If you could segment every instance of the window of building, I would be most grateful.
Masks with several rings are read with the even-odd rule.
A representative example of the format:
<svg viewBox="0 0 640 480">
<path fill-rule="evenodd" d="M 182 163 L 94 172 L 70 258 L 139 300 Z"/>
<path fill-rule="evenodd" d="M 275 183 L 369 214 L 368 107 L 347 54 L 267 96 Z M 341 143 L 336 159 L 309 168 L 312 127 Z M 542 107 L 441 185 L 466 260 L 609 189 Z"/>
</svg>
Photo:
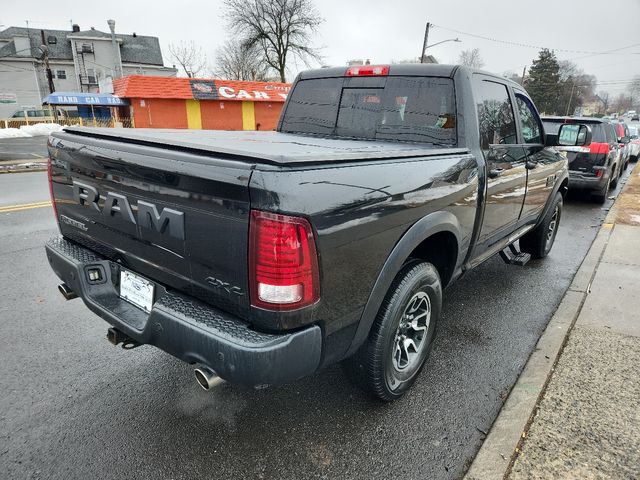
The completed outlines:
<svg viewBox="0 0 640 480">
<path fill-rule="evenodd" d="M 98 84 L 98 80 L 97 75 L 95 69 L 91 68 L 86 69 L 87 75 L 88 84 Z"/>
<path fill-rule="evenodd" d="M 56 70 L 56 75 L 58 79 L 66 79 L 66 70 Z"/>
</svg>

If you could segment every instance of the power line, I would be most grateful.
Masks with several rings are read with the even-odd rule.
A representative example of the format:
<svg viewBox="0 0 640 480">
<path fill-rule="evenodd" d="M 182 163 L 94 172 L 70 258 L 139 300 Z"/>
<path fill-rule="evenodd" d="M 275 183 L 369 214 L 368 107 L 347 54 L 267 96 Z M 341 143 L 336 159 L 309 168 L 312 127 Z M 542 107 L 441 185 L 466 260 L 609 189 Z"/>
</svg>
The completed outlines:
<svg viewBox="0 0 640 480">
<path fill-rule="evenodd" d="M 462 31 L 438 25 L 432 23 L 431 26 L 452 32 L 472 37 L 503 44 L 514 46 L 529 48 L 533 48 L 538 50 L 545 49 L 556 51 L 558 52 L 586 54 L 590 56 L 595 55 L 617 54 L 640 55 L 640 52 L 615 53 L 621 50 L 631 48 L 640 45 L 640 43 L 638 43 L 612 50 L 608 51 L 600 52 L 567 49 L 546 47 L 524 43 L 505 40 L 495 38 Z"/>
</svg>

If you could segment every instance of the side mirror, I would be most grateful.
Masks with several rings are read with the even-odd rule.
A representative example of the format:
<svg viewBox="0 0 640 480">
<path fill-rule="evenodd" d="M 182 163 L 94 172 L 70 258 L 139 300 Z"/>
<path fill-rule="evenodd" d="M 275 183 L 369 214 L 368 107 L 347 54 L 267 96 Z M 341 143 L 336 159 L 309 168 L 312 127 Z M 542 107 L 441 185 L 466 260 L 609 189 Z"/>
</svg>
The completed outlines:
<svg viewBox="0 0 640 480">
<path fill-rule="evenodd" d="M 622 136 L 619 140 L 619 143 L 626 144 L 628 144 L 630 142 L 630 138 L 627 136 L 623 137 Z"/>
<path fill-rule="evenodd" d="M 592 132 L 590 127 L 584 124 L 562 124 L 558 132 L 558 146 L 579 146 L 590 145 L 592 137 Z"/>
</svg>

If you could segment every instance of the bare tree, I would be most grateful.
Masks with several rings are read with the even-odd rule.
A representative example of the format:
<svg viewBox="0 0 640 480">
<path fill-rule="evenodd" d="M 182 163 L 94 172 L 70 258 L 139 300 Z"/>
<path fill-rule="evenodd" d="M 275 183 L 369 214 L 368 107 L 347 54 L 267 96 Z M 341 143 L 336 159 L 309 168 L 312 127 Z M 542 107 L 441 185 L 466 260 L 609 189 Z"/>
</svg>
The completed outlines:
<svg viewBox="0 0 640 480">
<path fill-rule="evenodd" d="M 191 41 L 187 42 L 182 41 L 177 44 L 169 44 L 168 48 L 171 60 L 177 63 L 184 71 L 187 77 L 192 78 L 200 75 L 204 73 L 207 64 L 206 57 L 201 48 L 196 46 L 195 42 Z"/>
<path fill-rule="evenodd" d="M 479 48 L 475 48 L 473 49 L 461 51 L 458 62 L 459 64 L 473 68 L 482 68 L 485 64 L 481 57 Z"/>
<path fill-rule="evenodd" d="M 215 66 L 212 72 L 215 77 L 232 80 L 253 81 L 266 81 L 269 77 L 269 67 L 264 61 L 260 51 L 257 46 L 248 46 L 243 40 L 229 40 L 220 48 L 216 52 Z"/>
<path fill-rule="evenodd" d="M 311 36 L 323 20 L 315 9 L 312 0 L 225 0 L 227 11 L 226 15 L 230 28 L 243 39 L 247 47 L 256 47 L 260 49 L 265 63 L 277 72 L 282 82 L 286 81 L 287 60 L 292 56 L 300 59 L 307 64 L 311 60 L 320 60 L 319 54 L 311 45 Z"/>
<path fill-rule="evenodd" d="M 628 94 L 631 99 L 632 107 L 636 107 L 640 101 L 640 75 L 635 75 L 629 85 L 627 90 Z"/>
<path fill-rule="evenodd" d="M 612 111 L 621 114 L 627 111 L 632 108 L 633 101 L 632 97 L 624 93 L 619 93 L 615 98 L 612 103 Z"/>
<path fill-rule="evenodd" d="M 602 108 L 597 110 L 599 111 L 599 112 L 603 114 L 607 114 L 610 106 L 611 98 L 609 92 L 605 91 L 600 91 L 596 96 L 598 100 L 602 103 Z"/>
</svg>

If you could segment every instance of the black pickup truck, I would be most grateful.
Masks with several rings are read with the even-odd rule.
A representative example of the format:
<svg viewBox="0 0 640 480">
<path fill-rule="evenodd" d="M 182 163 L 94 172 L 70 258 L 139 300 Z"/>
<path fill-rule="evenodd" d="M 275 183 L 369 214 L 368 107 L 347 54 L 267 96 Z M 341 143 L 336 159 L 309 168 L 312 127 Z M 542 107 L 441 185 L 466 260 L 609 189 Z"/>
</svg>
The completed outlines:
<svg viewBox="0 0 640 480">
<path fill-rule="evenodd" d="M 365 390 L 386 401 L 398 398 L 411 386 L 427 358 L 441 310 L 443 289 L 465 272 L 498 253 L 510 264 L 547 256 L 556 236 L 568 181 L 566 156 L 545 142 L 544 129 L 534 105 L 522 87 L 503 78 L 457 66 L 433 65 L 395 65 L 321 69 L 300 73 L 287 100 L 276 132 L 66 128 L 49 139 L 51 196 L 61 235 L 49 240 L 45 252 L 54 271 L 64 282 L 58 287 L 66 299 L 81 297 L 88 308 L 111 324 L 108 340 L 129 348 L 148 343 L 196 366 L 196 379 L 207 389 L 223 380 L 251 386 L 272 385 L 295 380 L 341 360 L 348 375 Z M 562 125 L 564 145 L 589 144 L 590 129 L 585 125 Z"/>
</svg>

